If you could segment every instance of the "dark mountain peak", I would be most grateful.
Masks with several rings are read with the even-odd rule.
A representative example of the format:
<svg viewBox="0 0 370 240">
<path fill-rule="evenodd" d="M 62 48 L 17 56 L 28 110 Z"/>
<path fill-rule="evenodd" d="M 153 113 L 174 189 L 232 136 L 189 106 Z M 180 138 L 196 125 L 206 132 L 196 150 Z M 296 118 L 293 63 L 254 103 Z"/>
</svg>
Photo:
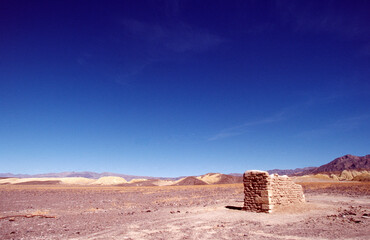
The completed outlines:
<svg viewBox="0 0 370 240">
<path fill-rule="evenodd" d="M 370 169 L 370 155 L 362 156 L 356 156 L 348 154 L 341 157 L 335 159 L 327 164 L 325 164 L 317 168 L 313 171 L 313 173 L 332 172 L 336 172 L 346 170 L 355 170 Z"/>
<path fill-rule="evenodd" d="M 297 169 L 284 169 L 286 170 L 278 169 L 268 170 L 269 174 L 276 173 L 280 175 L 284 175 L 299 176 L 311 174 L 325 173 L 336 172 L 340 172 L 346 170 L 366 170 L 370 169 L 370 155 L 361 156 L 357 156 L 349 154 L 345 155 L 337 158 L 330 162 L 319 167 L 295 168 Z"/>
<path fill-rule="evenodd" d="M 339 158 L 345 158 L 356 157 L 356 156 L 349 154 L 347 154 L 341 157 Z"/>
</svg>

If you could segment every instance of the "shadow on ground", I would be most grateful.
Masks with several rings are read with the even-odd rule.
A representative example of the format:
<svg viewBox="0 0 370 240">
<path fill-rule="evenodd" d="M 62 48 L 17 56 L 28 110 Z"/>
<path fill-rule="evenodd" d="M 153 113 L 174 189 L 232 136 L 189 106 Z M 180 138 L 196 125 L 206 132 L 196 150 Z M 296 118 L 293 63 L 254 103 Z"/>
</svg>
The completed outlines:
<svg viewBox="0 0 370 240">
<path fill-rule="evenodd" d="M 243 210 L 243 208 L 242 207 L 232 206 L 225 206 L 225 208 L 233 210 Z"/>
</svg>

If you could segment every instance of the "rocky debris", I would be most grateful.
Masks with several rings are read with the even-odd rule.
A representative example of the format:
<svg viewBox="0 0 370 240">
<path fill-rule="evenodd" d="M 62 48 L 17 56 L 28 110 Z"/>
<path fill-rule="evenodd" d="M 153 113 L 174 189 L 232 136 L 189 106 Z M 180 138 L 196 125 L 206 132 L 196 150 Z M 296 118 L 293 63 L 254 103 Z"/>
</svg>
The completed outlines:
<svg viewBox="0 0 370 240">
<path fill-rule="evenodd" d="M 352 223 L 364 223 L 365 221 L 367 222 L 369 218 L 370 218 L 368 213 L 365 211 L 368 211 L 360 206 L 356 207 L 352 206 L 346 209 L 340 208 L 337 210 L 338 214 L 328 215 L 327 217 L 328 219 L 332 219 L 332 221 L 344 221 Z"/>
<path fill-rule="evenodd" d="M 37 214 L 30 214 L 28 215 L 19 215 L 11 216 L 1 217 L 0 220 L 3 219 L 9 218 L 9 221 L 14 221 L 16 217 L 32 218 L 33 217 L 48 218 L 56 218 L 56 216 L 52 216 Z"/>
<path fill-rule="evenodd" d="M 0 221 L 0 239 L 119 239 L 123 236 L 129 239 L 270 239 L 282 238 L 289 239 L 367 239 L 369 235 L 368 225 L 369 207 L 368 199 L 369 193 L 365 192 L 358 196 L 347 195 L 348 190 L 362 193 L 354 188 L 357 185 L 370 187 L 367 183 L 353 182 L 332 182 L 323 185 L 331 184 L 335 186 L 330 192 L 319 191 L 315 188 L 307 193 L 307 198 L 311 200 L 309 204 L 300 205 L 301 209 L 291 211 L 295 206 L 289 207 L 289 212 L 277 211 L 272 214 L 260 214 L 238 211 L 238 207 L 243 206 L 244 192 L 240 184 L 230 185 L 211 185 L 180 187 L 110 187 L 95 185 L 86 187 L 82 186 L 59 186 L 0 185 L 2 216 L 24 215 L 45 212 L 57 218 L 30 217 L 16 217 L 13 222 L 7 218 Z M 356 215 L 338 216 L 345 210 L 356 213 Z M 350 186 L 350 188 L 338 188 L 338 186 Z M 332 214 L 339 217 L 326 217 Z M 339 205 L 343 209 L 337 211 Z M 234 206 L 226 209 L 225 206 Z M 245 233 L 248 237 L 242 238 Z M 360 211 L 356 210 L 361 205 Z"/>
<path fill-rule="evenodd" d="M 294 183 L 289 177 L 285 176 L 278 176 L 277 174 L 269 175 L 268 172 L 262 171 L 253 170 L 251 171 L 246 171 L 244 174 L 244 194 L 245 194 L 243 210 L 249 211 L 262 212 L 272 212 L 273 208 L 280 206 L 284 206 L 297 203 L 301 203 L 305 202 L 305 198 L 303 193 L 302 186 Z"/>
</svg>

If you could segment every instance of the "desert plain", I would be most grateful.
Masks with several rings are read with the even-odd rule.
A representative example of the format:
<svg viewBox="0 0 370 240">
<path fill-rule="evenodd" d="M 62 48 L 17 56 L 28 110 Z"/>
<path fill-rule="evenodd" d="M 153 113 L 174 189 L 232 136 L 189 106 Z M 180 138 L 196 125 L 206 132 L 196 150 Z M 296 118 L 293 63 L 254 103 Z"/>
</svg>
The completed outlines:
<svg viewBox="0 0 370 240">
<path fill-rule="evenodd" d="M 298 181 L 304 188 L 306 203 L 278 209 L 271 213 L 258 213 L 242 211 L 244 194 L 242 183 L 189 186 L 118 186 L 64 185 L 45 182 L 40 184 L 0 185 L 0 239 L 193 239 L 366 239 L 370 238 L 370 182 L 360 182 L 310 181 L 306 178 L 306 182 Z"/>
</svg>

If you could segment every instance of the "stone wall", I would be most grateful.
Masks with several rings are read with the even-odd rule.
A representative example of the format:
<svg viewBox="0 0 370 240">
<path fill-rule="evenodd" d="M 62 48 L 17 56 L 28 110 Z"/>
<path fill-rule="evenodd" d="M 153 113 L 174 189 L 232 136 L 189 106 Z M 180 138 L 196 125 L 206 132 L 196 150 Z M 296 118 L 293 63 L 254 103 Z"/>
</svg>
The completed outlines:
<svg viewBox="0 0 370 240">
<path fill-rule="evenodd" d="M 255 170 L 251 171 L 246 171 L 243 178 L 244 186 L 244 190 L 245 196 L 243 209 L 247 211 L 262 212 L 272 212 L 275 207 L 280 206 L 285 206 L 291 204 L 300 203 L 305 202 L 303 191 L 301 185 L 295 184 L 289 177 L 285 176 L 278 176 L 277 174 L 271 175 L 264 171 L 258 171 Z"/>
</svg>

